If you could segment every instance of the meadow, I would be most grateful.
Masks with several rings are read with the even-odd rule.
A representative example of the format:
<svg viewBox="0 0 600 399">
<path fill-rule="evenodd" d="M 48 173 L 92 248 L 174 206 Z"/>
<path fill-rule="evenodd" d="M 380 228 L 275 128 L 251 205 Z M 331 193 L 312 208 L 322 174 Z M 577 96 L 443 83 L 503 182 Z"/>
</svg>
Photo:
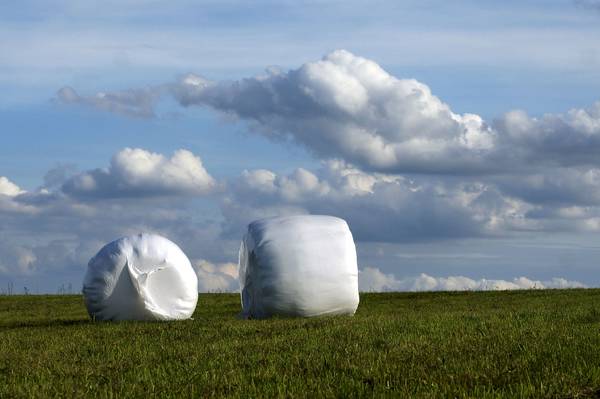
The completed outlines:
<svg viewBox="0 0 600 399">
<path fill-rule="evenodd" d="M 361 294 L 361 303 L 355 317 L 328 317 L 309 319 L 240 320 L 235 317 L 240 309 L 238 296 L 231 294 L 202 294 L 193 320 L 177 322 L 91 322 L 80 295 L 33 296 L 0 296 L 0 397 L 190 397 L 272 397 L 276 396 L 311 397 L 596 397 L 600 396 L 600 289 L 491 292 L 385 293 Z"/>
</svg>

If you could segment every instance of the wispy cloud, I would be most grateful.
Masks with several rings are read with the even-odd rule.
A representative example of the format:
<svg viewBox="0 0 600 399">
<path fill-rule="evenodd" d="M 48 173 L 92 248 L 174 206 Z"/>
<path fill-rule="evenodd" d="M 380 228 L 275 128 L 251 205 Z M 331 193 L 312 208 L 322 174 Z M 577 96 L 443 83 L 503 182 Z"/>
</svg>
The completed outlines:
<svg viewBox="0 0 600 399">
<path fill-rule="evenodd" d="M 62 102 L 68 104 L 77 104 L 89 106 L 102 110 L 133 117 L 148 118 L 155 117 L 154 108 L 159 98 L 160 88 L 156 88 L 138 89 L 112 93 L 98 93 L 92 96 L 82 97 L 72 87 L 63 87 L 57 93 L 57 98 Z"/>
</svg>

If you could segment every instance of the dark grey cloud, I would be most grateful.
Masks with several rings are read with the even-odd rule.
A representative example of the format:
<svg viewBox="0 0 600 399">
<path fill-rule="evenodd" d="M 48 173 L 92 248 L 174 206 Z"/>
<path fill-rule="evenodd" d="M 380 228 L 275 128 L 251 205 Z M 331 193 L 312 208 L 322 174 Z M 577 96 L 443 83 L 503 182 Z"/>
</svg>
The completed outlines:
<svg viewBox="0 0 600 399">
<path fill-rule="evenodd" d="M 530 209 L 525 202 L 504 198 L 496 188 L 479 183 L 469 183 L 447 184 L 442 181 L 415 181 L 404 177 L 366 173 L 339 162 L 328 162 L 316 174 L 301 168 L 286 176 L 265 170 L 245 171 L 240 178 L 230 183 L 227 197 L 222 202 L 222 211 L 227 223 L 226 231 L 239 233 L 248 222 L 257 217 L 304 213 L 336 215 L 347 220 L 357 241 L 407 242 L 470 237 L 494 236 L 522 227 L 525 212 Z"/>
<path fill-rule="evenodd" d="M 77 170 L 76 166 L 72 164 L 67 164 L 61 163 L 52 168 L 45 174 L 43 179 L 44 183 L 44 187 L 49 188 L 56 188 L 60 186 L 66 182 L 69 178 L 76 174 Z"/>
<path fill-rule="evenodd" d="M 590 169 L 568 168 L 550 168 L 542 172 L 529 174 L 500 176 L 491 179 L 504 194 L 519 198 L 529 203 L 540 205 L 561 206 L 600 206 L 600 169 L 594 168 Z"/>
<path fill-rule="evenodd" d="M 280 215 L 311 213 L 336 215 L 348 220 L 357 241 L 397 242 L 401 243 L 479 237 L 514 237 L 523 233 L 552 234 L 562 232 L 594 234 L 600 232 L 600 184 L 597 170 L 557 169 L 544 174 L 472 177 L 468 178 L 449 178 L 445 176 L 403 176 L 365 172 L 339 161 L 328 161 L 321 169 L 313 172 L 300 168 L 286 176 L 266 170 L 245 171 L 239 178 L 229 182 L 227 194 L 220 204 L 225 221 L 224 235 L 228 236 L 242 234 L 246 224 L 256 218 Z"/>
<path fill-rule="evenodd" d="M 495 128 L 500 134 L 495 156 L 514 167 L 505 169 L 520 173 L 555 167 L 587 167 L 598 166 L 600 162 L 597 154 L 600 149 L 600 102 L 596 102 L 589 109 L 573 109 L 564 114 L 557 115 L 547 114 L 537 118 L 531 117 L 522 111 L 511 111 L 495 122 Z"/>
</svg>

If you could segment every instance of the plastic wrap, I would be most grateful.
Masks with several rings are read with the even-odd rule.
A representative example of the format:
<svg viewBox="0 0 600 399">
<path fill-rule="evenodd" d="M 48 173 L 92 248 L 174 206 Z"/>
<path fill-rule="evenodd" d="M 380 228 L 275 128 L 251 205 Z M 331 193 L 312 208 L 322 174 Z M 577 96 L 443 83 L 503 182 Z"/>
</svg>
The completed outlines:
<svg viewBox="0 0 600 399">
<path fill-rule="evenodd" d="M 359 304 L 357 259 L 355 246 L 352 235 L 346 222 L 336 217 L 312 215 L 294 216 L 263 219 L 251 223 L 241 245 L 239 257 L 239 272 L 242 308 L 242 316 L 248 318 L 265 318 L 274 315 L 307 317 L 324 315 L 345 314 L 354 314 Z"/>
<path fill-rule="evenodd" d="M 151 234 L 140 234 L 119 239 L 104 246 L 89 262 L 83 285 L 84 300 L 91 318 L 99 320 L 170 320 L 190 318 L 195 309 L 198 297 L 197 278 L 188 258 L 178 246 L 166 238 Z"/>
</svg>

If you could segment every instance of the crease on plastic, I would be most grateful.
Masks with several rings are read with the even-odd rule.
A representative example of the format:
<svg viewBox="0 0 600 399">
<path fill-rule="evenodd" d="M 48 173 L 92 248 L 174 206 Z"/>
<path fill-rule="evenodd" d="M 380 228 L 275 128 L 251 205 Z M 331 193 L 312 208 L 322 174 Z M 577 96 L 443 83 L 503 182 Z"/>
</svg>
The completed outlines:
<svg viewBox="0 0 600 399">
<path fill-rule="evenodd" d="M 242 309 L 237 318 L 248 319 L 251 312 L 248 305 L 248 290 L 247 286 L 248 280 L 248 252 L 247 243 L 248 233 L 243 237 L 239 251 L 238 258 L 238 264 L 239 266 L 238 271 L 240 290 L 240 300 Z"/>
<path fill-rule="evenodd" d="M 160 308 L 155 302 L 151 294 L 148 290 L 148 278 L 152 274 L 170 267 L 167 265 L 166 259 L 155 268 L 147 272 L 143 272 L 127 259 L 126 266 L 133 285 L 137 292 L 144 302 L 146 308 L 151 314 L 160 319 L 166 320 L 169 319 L 169 315 Z M 159 266 L 164 265 L 166 266 Z"/>
</svg>

